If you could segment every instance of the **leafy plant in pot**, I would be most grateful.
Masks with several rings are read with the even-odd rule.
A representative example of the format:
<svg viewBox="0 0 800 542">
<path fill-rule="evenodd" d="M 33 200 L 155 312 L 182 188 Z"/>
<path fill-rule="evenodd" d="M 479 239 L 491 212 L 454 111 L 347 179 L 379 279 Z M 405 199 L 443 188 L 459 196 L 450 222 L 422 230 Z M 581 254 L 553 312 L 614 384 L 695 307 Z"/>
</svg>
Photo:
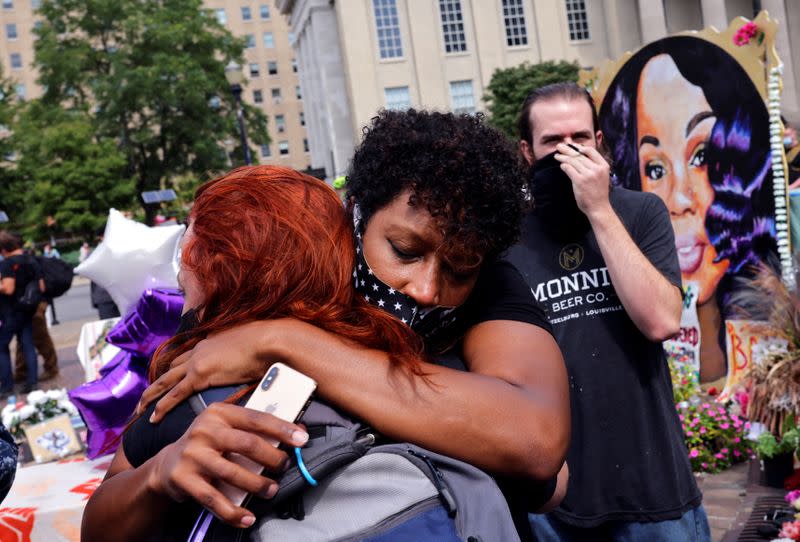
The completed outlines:
<svg viewBox="0 0 800 542">
<path fill-rule="evenodd" d="M 758 437 L 755 444 L 755 450 L 764 465 L 764 483 L 771 487 L 783 488 L 785 479 L 794 472 L 794 456 L 800 442 L 800 429 L 795 425 L 795 416 L 791 415 L 785 419 L 781 433 L 780 439 L 770 432 L 765 432 Z"/>
</svg>

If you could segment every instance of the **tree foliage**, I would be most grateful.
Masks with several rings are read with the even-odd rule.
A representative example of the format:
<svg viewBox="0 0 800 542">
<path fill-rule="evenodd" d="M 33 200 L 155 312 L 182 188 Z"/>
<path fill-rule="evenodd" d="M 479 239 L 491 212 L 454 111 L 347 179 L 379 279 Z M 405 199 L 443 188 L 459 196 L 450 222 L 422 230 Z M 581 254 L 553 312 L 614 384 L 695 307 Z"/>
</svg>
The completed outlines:
<svg viewBox="0 0 800 542">
<path fill-rule="evenodd" d="M 4 76 L 0 69 L 0 211 L 4 211 L 9 217 L 12 222 L 11 227 L 16 226 L 16 210 L 21 207 L 23 199 L 23 192 L 19 185 L 19 177 L 16 172 L 16 167 L 14 161 L 14 151 L 11 139 L 11 127 L 17 110 L 17 100 L 13 88 L 13 82 Z M 0 229 L 5 228 L 8 224 L 0 224 Z"/>
<path fill-rule="evenodd" d="M 549 84 L 560 82 L 571 81 L 577 82 L 579 67 L 577 63 L 547 61 L 539 64 L 524 63 L 514 67 L 495 70 L 483 98 L 488 110 L 490 123 L 514 140 L 518 139 L 516 125 L 520 109 L 527 95 L 535 88 Z"/>
<path fill-rule="evenodd" d="M 135 202 L 134 183 L 126 174 L 126 157 L 112 139 L 97 139 L 91 117 L 85 111 L 65 109 L 36 100 L 25 105 L 20 111 L 12 140 L 18 152 L 17 173 L 28 197 L 19 213 L 24 225 L 23 232 L 40 238 L 46 234 L 67 233 L 88 239 L 104 224 L 109 208 L 130 208 Z"/>
<path fill-rule="evenodd" d="M 44 103 L 89 112 L 97 143 L 113 142 L 125 158 L 125 171 L 121 178 L 133 178 L 136 193 L 161 188 L 177 176 L 194 175 L 200 178 L 230 166 L 224 142 L 238 139 L 234 105 L 223 69 L 231 59 L 241 61 L 243 43 L 232 36 L 202 4 L 202 0 L 45 0 L 39 9 L 43 23 L 37 32 L 35 64 L 45 91 Z M 244 106 L 249 137 L 256 144 L 267 143 L 266 118 L 259 109 Z"/>
</svg>

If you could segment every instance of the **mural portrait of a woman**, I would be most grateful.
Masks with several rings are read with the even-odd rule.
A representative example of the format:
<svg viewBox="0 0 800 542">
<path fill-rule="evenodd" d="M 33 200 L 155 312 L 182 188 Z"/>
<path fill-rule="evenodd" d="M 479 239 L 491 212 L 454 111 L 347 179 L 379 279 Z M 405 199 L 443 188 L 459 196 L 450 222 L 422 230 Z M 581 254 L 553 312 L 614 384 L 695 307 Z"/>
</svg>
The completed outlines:
<svg viewBox="0 0 800 542">
<path fill-rule="evenodd" d="M 600 122 L 620 186 L 653 192 L 660 196 L 670 211 L 684 287 L 691 285 L 697 296 L 697 314 L 700 330 L 700 379 L 704 382 L 716 380 L 726 374 L 724 320 L 733 317 L 732 290 L 738 279 L 750 276 L 758 262 L 772 263 L 777 253 L 769 135 L 769 116 L 763 99 L 741 65 L 720 47 L 699 37 L 681 36 L 654 41 L 634 54 L 621 68 L 610 85 L 600 107 Z"/>
</svg>

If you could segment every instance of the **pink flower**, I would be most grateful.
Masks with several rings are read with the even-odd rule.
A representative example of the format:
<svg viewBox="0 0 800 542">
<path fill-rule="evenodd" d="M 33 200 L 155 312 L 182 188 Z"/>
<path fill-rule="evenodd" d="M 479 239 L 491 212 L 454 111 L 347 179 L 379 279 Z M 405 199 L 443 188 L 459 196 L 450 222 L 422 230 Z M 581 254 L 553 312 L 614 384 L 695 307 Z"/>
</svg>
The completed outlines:
<svg viewBox="0 0 800 542">
<path fill-rule="evenodd" d="M 724 459 L 724 455 L 722 453 L 718 453 L 713 456 L 717 458 L 718 459 Z"/>
<path fill-rule="evenodd" d="M 784 538 L 788 538 L 794 540 L 800 540 L 800 521 L 784 522 L 778 536 Z"/>
<path fill-rule="evenodd" d="M 741 438 L 737 436 L 733 440 L 734 443 L 738 443 L 741 442 Z"/>
<path fill-rule="evenodd" d="M 707 469 L 708 465 L 708 464 L 704 462 L 702 463 L 701 464 L 701 465 L 703 469 Z"/>
<path fill-rule="evenodd" d="M 687 437 L 691 437 L 694 436 L 694 432 L 690 431 L 687 431 L 686 434 Z"/>
<path fill-rule="evenodd" d="M 710 409 L 711 407 L 709 403 L 703 403 L 702 406 L 702 408 L 706 409 Z"/>
<path fill-rule="evenodd" d="M 738 450 L 734 450 L 733 452 L 734 456 L 738 458 L 739 456 L 740 458 L 741 454 Z"/>
<path fill-rule="evenodd" d="M 722 407 L 719 407 L 718 409 L 718 413 L 721 414 L 726 414 L 726 410 Z"/>
<path fill-rule="evenodd" d="M 713 419 L 714 418 L 716 418 L 717 414 L 717 413 L 712 410 L 709 410 L 708 412 L 708 416 Z"/>
<path fill-rule="evenodd" d="M 720 453 L 724 454 L 728 454 L 729 453 L 729 449 L 727 448 L 722 448 L 720 451 Z"/>
<path fill-rule="evenodd" d="M 707 431 L 705 427 L 701 427 L 699 430 L 700 435 L 701 434 L 703 434 L 707 433 Z"/>
<path fill-rule="evenodd" d="M 794 490 L 790 492 L 785 496 L 785 500 L 787 503 L 791 503 L 800 498 L 800 490 Z"/>
<path fill-rule="evenodd" d="M 726 423 L 724 423 L 720 425 L 721 430 L 722 429 L 726 429 L 730 428 L 730 424 Z"/>
<path fill-rule="evenodd" d="M 684 416 L 681 414 L 679 414 L 679 419 L 680 421 L 684 421 Z"/>
<path fill-rule="evenodd" d="M 691 458 L 695 458 L 699 456 L 700 455 L 698 450 L 694 448 L 689 452 L 689 457 Z"/>
</svg>

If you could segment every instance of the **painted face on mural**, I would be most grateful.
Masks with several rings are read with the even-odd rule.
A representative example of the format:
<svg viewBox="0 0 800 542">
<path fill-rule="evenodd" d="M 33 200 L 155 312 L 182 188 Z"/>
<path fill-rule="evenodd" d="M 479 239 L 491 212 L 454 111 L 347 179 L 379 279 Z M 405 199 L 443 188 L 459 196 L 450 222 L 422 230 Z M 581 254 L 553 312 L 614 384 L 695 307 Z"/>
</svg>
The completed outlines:
<svg viewBox="0 0 800 542">
<path fill-rule="evenodd" d="M 714 198 L 714 192 L 707 175 L 706 148 L 709 136 L 715 121 L 715 116 L 700 87 L 692 84 L 683 77 L 670 56 L 663 54 L 650 59 L 642 72 L 637 91 L 637 145 L 642 190 L 657 194 L 667 204 L 675 233 L 675 239 L 683 283 L 695 282 L 699 289 L 698 304 L 703 304 L 710 299 L 729 265 L 728 259 L 715 263 L 717 252 L 711 244 L 705 226 L 707 212 Z"/>
</svg>

